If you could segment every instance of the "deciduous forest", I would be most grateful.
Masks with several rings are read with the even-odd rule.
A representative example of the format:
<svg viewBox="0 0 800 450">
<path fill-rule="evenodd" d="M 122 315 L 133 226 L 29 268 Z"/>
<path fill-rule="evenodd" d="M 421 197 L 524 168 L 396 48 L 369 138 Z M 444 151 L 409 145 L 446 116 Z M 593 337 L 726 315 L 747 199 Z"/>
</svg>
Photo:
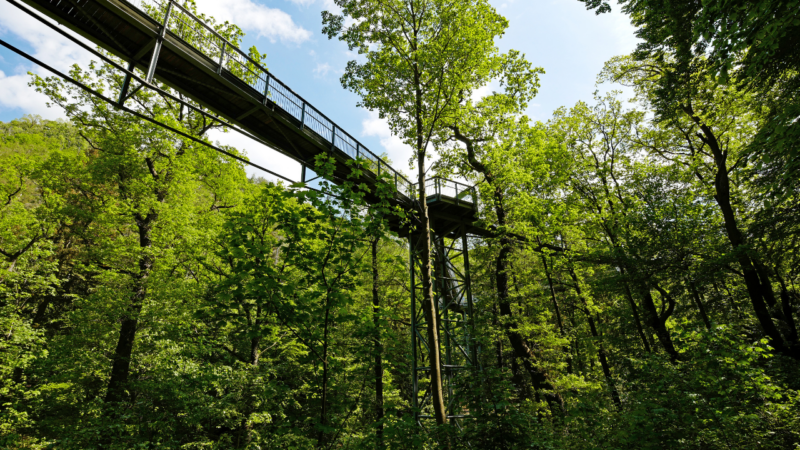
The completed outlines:
<svg viewBox="0 0 800 450">
<path fill-rule="evenodd" d="M 413 409 L 409 240 L 392 231 L 396 222 L 429 236 L 425 188 L 419 188 L 420 210 L 413 214 L 391 205 L 392 184 L 370 188 L 355 181 L 364 161 L 353 162 L 351 178 L 334 180 L 332 156 L 318 156 L 314 170 L 325 179 L 314 190 L 301 183 L 273 182 L 245 173 L 246 149 L 224 148 L 224 154 L 202 145 L 211 130 L 226 131 L 224 124 L 146 88 L 131 94 L 128 107 L 184 133 L 178 134 L 120 110 L 58 77 L 31 75 L 31 84 L 68 118 L 52 121 L 29 115 L 0 125 L 0 448 L 19 449 L 800 449 L 800 1 L 796 0 L 580 0 L 599 15 L 618 7 L 630 17 L 642 41 L 633 53 L 608 60 L 597 81 L 626 87 L 635 97 L 612 90 L 559 109 L 548 120 L 534 121 L 524 113 L 540 89 L 541 68 L 520 53 L 497 48 L 508 23 L 486 0 L 334 0 L 342 13 L 322 13 L 322 32 L 360 55 L 348 64 L 340 84 L 360 97 L 360 106 L 378 113 L 413 151 L 414 183 L 436 175 L 473 184 L 479 193 L 477 225 L 489 234 L 468 238 L 473 308 L 471 338 L 479 364 L 458 374 L 462 418 L 449 419 L 440 411 L 441 381 L 434 372 L 419 389 L 433 400 L 424 412 Z M 100 62 L 72 69 L 70 76 L 116 99 L 124 77 Z M 420 266 L 424 305 L 434 310 L 430 241 Z M 244 34 L 234 25 L 200 16 L 235 44 Z M 480 99 L 472 94 L 491 83 L 499 88 Z"/>
</svg>

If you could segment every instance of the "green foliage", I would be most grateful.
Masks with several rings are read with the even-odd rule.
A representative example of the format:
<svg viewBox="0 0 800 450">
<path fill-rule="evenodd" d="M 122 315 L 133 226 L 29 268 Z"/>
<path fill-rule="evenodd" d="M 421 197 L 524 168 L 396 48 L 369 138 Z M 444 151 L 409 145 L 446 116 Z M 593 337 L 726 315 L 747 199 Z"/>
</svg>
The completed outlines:
<svg viewBox="0 0 800 450">
<path fill-rule="evenodd" d="M 657 448 L 790 448 L 797 443 L 797 409 L 800 405 L 797 392 L 785 389 L 770 376 L 771 356 L 765 340 L 750 343 L 725 326 L 719 326 L 710 331 L 677 327 L 674 331 L 676 339 L 680 340 L 684 353 L 691 356 L 685 362 L 676 365 L 656 356 L 628 361 L 630 377 L 628 409 L 618 420 L 621 427 L 614 435 L 620 447 Z"/>
<path fill-rule="evenodd" d="M 380 2 L 356 0 L 336 0 L 337 5 L 343 9 L 341 17 L 323 12 L 323 31 L 330 39 L 335 36 L 366 57 L 366 62 L 350 61 L 341 81 L 344 87 L 360 94 L 361 98 L 359 105 L 378 112 L 381 118 L 386 118 L 393 133 L 400 137 L 419 154 L 425 152 L 429 142 L 443 125 L 443 120 L 453 115 L 461 99 L 470 96 L 473 91 L 489 82 L 508 58 L 498 54 L 494 39 L 502 35 L 508 22 L 483 0 L 451 2 L 437 0 Z M 345 26 L 345 17 L 352 19 L 352 24 Z"/>
<path fill-rule="evenodd" d="M 539 70 L 517 52 L 499 53 L 494 42 L 508 24 L 485 2 L 342 0 L 343 16 L 324 15 L 324 28 L 367 56 L 349 65 L 342 83 L 363 95 L 363 105 L 378 110 L 423 161 L 430 143 L 439 154 L 435 171 L 475 182 L 481 194 L 477 223 L 492 235 L 469 240 L 473 338 L 480 366 L 451 373 L 464 417 L 445 425 L 414 421 L 411 380 L 409 254 L 407 242 L 389 232 L 389 222 L 415 225 L 413 215 L 392 207 L 393 183 L 378 182 L 373 192 L 355 182 L 370 162 L 354 161 L 347 179 L 321 182 L 318 190 L 247 179 L 242 165 L 112 108 L 57 79 L 34 77 L 32 84 L 70 117 L 68 122 L 27 117 L 0 125 L 0 448 L 291 449 L 434 448 L 537 449 L 788 449 L 800 447 L 800 373 L 797 329 L 800 301 L 798 182 L 794 176 L 796 117 L 792 2 L 623 2 L 646 42 L 634 55 L 611 59 L 599 78 L 632 85 L 639 103 L 628 110 L 616 91 L 557 111 L 548 123 L 534 123 L 522 113 L 539 90 Z M 130 100 L 130 106 L 201 140 L 217 124 L 141 89 Z M 72 76 L 114 97 L 123 79 L 103 65 L 72 69 Z M 325 179 L 333 180 L 334 159 L 322 154 L 313 169 Z M 475 101 L 470 94 L 490 80 L 498 80 L 502 89 Z M 203 18 L 234 42 L 242 38 L 238 27 Z M 377 395 L 376 358 L 382 363 L 382 398 Z M 611 7 L 602 1 L 585 2 L 601 11 Z M 421 7 L 405 14 L 391 9 L 400 6 Z"/>
</svg>

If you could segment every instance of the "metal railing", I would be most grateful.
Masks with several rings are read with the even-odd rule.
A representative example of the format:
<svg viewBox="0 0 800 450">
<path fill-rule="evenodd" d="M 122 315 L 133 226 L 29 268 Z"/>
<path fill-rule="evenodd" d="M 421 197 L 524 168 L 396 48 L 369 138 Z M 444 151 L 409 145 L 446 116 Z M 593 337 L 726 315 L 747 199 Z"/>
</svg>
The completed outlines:
<svg viewBox="0 0 800 450">
<path fill-rule="evenodd" d="M 354 138 L 275 77 L 259 63 L 219 34 L 207 24 L 177 2 L 170 0 L 124 0 L 132 6 L 163 25 L 168 3 L 173 5 L 166 24 L 167 32 L 180 39 L 216 63 L 218 74 L 225 72 L 234 76 L 255 91 L 254 97 L 266 104 L 267 99 L 282 110 L 299 121 L 303 127 L 312 131 L 336 149 L 353 159 L 364 159 L 368 170 L 375 176 L 385 175 L 391 180 L 399 193 L 409 199 L 414 199 L 415 190 L 413 184 L 379 157 L 362 145 Z"/>
<path fill-rule="evenodd" d="M 475 187 L 470 185 L 438 177 L 426 179 L 426 194 L 428 199 L 435 198 L 435 199 L 446 198 L 452 200 L 457 204 L 462 204 L 476 209 L 476 203 L 477 197 Z"/>
</svg>

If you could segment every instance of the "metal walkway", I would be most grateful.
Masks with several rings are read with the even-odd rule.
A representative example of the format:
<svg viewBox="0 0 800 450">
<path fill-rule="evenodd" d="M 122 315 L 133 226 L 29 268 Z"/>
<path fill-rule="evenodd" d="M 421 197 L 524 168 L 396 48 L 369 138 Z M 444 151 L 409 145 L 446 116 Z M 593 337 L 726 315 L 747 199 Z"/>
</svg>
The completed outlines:
<svg viewBox="0 0 800 450">
<path fill-rule="evenodd" d="M 397 192 L 394 201 L 406 208 L 414 209 L 416 186 L 251 58 L 178 3 L 166 0 L 21 0 L 37 10 L 130 64 L 129 69 L 137 68 L 147 75 L 146 80 L 157 79 L 258 138 L 275 150 L 292 158 L 305 167 L 313 167 L 314 157 L 321 153 L 332 154 L 337 161 L 335 176 L 345 179 L 350 171 L 345 161 L 359 158 L 366 161 L 368 169 L 361 181 L 372 187 L 380 175 L 387 176 L 394 183 Z M 460 202 L 476 204 L 474 189 L 470 185 L 468 193 L 460 193 Z"/>
</svg>

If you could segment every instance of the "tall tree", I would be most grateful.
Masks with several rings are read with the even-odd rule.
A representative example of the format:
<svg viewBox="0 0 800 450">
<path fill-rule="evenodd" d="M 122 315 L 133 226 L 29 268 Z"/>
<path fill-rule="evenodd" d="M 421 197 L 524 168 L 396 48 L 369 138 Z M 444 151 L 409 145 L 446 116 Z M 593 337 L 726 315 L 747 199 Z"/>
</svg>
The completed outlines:
<svg viewBox="0 0 800 450">
<path fill-rule="evenodd" d="M 420 216 L 416 224 L 422 273 L 423 307 L 428 327 L 429 358 L 431 366 L 431 390 L 436 419 L 440 425 L 447 421 L 443 395 L 438 326 L 433 294 L 432 271 L 432 251 L 425 179 L 427 168 L 426 158 L 431 141 L 456 111 L 460 100 L 491 79 L 498 55 L 495 39 L 503 33 L 508 24 L 485 0 L 454 1 L 440 0 L 334 0 L 342 10 L 341 16 L 323 12 L 323 31 L 330 39 L 336 36 L 365 57 L 364 62 L 350 61 L 341 80 L 343 86 L 358 93 L 362 98 L 359 105 L 378 112 L 381 119 L 387 119 L 391 130 L 413 149 L 417 170 L 417 196 L 419 200 Z"/>
<path fill-rule="evenodd" d="M 45 78 L 35 77 L 33 83 L 37 90 L 47 95 L 52 103 L 64 109 L 89 148 L 87 160 L 80 176 L 57 176 L 51 181 L 72 184 L 72 214 L 89 215 L 93 226 L 83 230 L 85 239 L 100 243 L 92 263 L 97 269 L 130 278 L 126 305 L 121 309 L 119 337 L 114 351 L 106 396 L 107 402 L 119 402 L 127 398 L 126 385 L 129 377 L 141 312 L 148 299 L 153 271 L 167 248 L 162 244 L 183 234 L 181 215 L 203 213 L 192 209 L 200 207 L 211 213 L 234 202 L 238 192 L 232 185 L 242 174 L 239 164 L 192 141 L 175 136 L 163 128 L 117 110 L 86 92 L 55 77 Z M 208 130 L 220 125 L 195 111 L 174 104 L 155 93 L 140 90 L 130 100 L 139 111 L 202 139 Z M 114 90 L 120 90 L 124 80 L 109 65 L 92 65 L 87 72 L 74 67 L 70 75 L 99 90 L 109 86 Z M 104 231 L 92 237 L 93 228 L 102 226 Z M 118 227 L 125 231 L 107 233 Z"/>
<path fill-rule="evenodd" d="M 800 359 L 800 344 L 794 336 L 783 336 L 773 322 L 773 317 L 783 321 L 791 328 L 794 323 L 793 314 L 784 315 L 773 290 L 771 274 L 746 232 L 748 225 L 746 218 L 755 205 L 741 201 L 738 197 L 744 196 L 747 180 L 743 173 L 748 162 L 747 146 L 759 128 L 762 116 L 753 108 L 752 96 L 733 87 L 719 86 L 701 73 L 690 76 L 681 82 L 685 95 L 668 103 L 660 93 L 660 81 L 675 75 L 673 64 L 653 60 L 643 62 L 624 57 L 611 59 L 600 77 L 633 85 L 639 99 L 650 104 L 661 104 L 659 108 L 663 113 L 657 125 L 642 133 L 641 145 L 653 155 L 680 166 L 694 175 L 699 184 L 709 190 L 723 220 L 725 232 L 732 249 L 732 255 L 740 266 L 754 312 L 764 332 L 778 351 Z"/>
<path fill-rule="evenodd" d="M 515 181 L 512 177 L 507 177 L 503 166 L 511 162 L 507 159 L 511 154 L 537 151 L 531 138 L 536 132 L 532 130 L 526 119 L 518 117 L 538 91 L 541 68 L 535 68 L 518 52 L 513 50 L 502 57 L 497 77 L 503 89 L 478 100 L 467 98 L 462 99 L 458 115 L 451 118 L 446 129 L 442 131 L 438 143 L 442 157 L 435 166 L 442 173 L 453 173 L 466 178 L 481 181 L 479 185 L 482 201 L 486 203 L 492 216 L 483 219 L 497 228 L 497 238 L 492 240 L 497 252 L 494 264 L 494 277 L 498 309 L 506 335 L 514 354 L 512 365 L 515 380 L 522 380 L 518 362 L 521 361 L 532 382 L 537 399 L 543 392 L 553 413 L 559 412 L 563 402 L 558 393 L 553 391 L 553 384 L 548 375 L 537 363 L 531 344 L 527 342 L 513 313 L 510 290 L 512 277 L 511 256 L 514 249 L 514 238 L 508 235 L 513 225 L 509 222 L 509 212 L 506 198 L 509 188 Z M 521 393 L 527 391 L 521 386 L 517 386 Z"/>
</svg>

